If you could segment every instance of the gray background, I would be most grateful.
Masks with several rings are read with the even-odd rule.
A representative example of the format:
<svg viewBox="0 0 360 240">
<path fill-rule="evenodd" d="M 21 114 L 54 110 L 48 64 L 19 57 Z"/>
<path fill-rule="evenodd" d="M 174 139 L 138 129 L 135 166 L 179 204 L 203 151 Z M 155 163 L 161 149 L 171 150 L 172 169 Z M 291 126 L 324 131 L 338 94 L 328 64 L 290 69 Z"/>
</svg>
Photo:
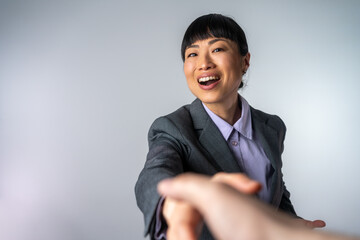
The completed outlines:
<svg viewBox="0 0 360 240">
<path fill-rule="evenodd" d="M 146 132 L 154 119 L 172 111 L 194 99 L 188 89 L 183 75 L 180 48 L 183 33 L 192 20 L 203 14 L 217 12 L 234 17 L 246 32 L 252 57 L 246 87 L 241 93 L 253 107 L 281 116 L 288 126 L 283 170 L 286 183 L 292 194 L 292 200 L 299 215 L 309 219 L 320 218 L 327 222 L 329 230 L 360 235 L 360 139 L 360 79 L 360 1 L 354 1 L 110 1 L 0 1 L 0 240 L 21 240 L 142 239 L 143 227 L 142 215 L 136 206 L 133 189 L 138 175 L 144 163 L 147 150 Z"/>
</svg>

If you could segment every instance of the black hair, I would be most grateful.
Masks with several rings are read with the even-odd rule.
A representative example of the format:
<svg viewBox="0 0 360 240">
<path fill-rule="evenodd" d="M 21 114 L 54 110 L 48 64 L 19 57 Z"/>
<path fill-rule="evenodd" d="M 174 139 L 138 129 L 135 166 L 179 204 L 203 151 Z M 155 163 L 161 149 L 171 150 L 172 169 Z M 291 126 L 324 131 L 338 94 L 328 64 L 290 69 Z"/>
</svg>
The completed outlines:
<svg viewBox="0 0 360 240">
<path fill-rule="evenodd" d="M 185 32 L 181 47 L 181 55 L 183 62 L 185 59 L 185 52 L 188 47 L 195 42 L 199 40 L 203 40 L 212 37 L 221 38 L 225 38 L 233 41 L 237 44 L 239 52 L 244 57 L 248 52 L 248 47 L 246 38 L 245 34 L 243 30 L 232 18 L 218 14 L 209 14 L 201 16 L 193 21 L 189 26 Z"/>
</svg>

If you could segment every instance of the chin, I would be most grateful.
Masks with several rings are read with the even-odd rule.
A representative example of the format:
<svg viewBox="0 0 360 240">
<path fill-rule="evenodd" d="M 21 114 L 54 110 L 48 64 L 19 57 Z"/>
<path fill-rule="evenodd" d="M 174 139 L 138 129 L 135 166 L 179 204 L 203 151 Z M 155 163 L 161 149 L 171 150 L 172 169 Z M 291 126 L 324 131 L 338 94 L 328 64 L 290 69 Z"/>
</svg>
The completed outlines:
<svg viewBox="0 0 360 240">
<path fill-rule="evenodd" d="M 212 104 L 220 101 L 218 100 L 220 99 L 214 98 L 208 98 L 204 97 L 206 98 L 202 97 L 204 98 L 199 98 L 203 103 L 208 104 Z"/>
</svg>

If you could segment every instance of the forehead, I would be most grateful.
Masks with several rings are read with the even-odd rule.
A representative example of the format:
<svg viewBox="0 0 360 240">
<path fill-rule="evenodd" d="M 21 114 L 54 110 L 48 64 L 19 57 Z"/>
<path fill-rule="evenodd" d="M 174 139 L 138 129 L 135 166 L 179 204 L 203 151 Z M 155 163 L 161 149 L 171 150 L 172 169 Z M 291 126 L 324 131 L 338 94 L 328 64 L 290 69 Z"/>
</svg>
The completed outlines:
<svg viewBox="0 0 360 240">
<path fill-rule="evenodd" d="M 198 40 L 186 47 L 186 49 L 193 48 L 198 48 L 210 46 L 216 43 L 223 43 L 229 45 L 229 47 L 237 48 L 237 46 L 235 42 L 229 39 L 224 38 L 220 38 L 212 37 L 211 38 L 203 39 Z"/>
</svg>

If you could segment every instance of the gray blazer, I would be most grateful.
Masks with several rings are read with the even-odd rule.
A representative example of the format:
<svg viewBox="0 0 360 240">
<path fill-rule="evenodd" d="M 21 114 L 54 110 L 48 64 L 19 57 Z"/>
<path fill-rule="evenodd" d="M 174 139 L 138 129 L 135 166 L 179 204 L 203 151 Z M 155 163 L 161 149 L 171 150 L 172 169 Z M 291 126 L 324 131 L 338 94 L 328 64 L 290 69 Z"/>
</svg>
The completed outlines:
<svg viewBox="0 0 360 240">
<path fill-rule="evenodd" d="M 156 210 L 160 197 L 157 191 L 157 183 L 163 179 L 175 176 L 181 173 L 190 171 L 202 174 L 211 175 L 221 171 L 226 172 L 243 172 L 238 164 L 221 133 L 204 109 L 200 100 L 196 99 L 193 103 L 184 106 L 169 115 L 156 119 L 150 128 L 148 135 L 149 150 L 144 167 L 140 174 L 135 187 L 135 192 L 138 206 L 144 214 L 145 228 L 145 235 L 149 233 L 152 239 L 154 233 L 155 215 Z M 289 198 L 290 194 L 286 189 L 283 180 L 283 175 L 281 171 L 282 164 L 281 155 L 283 151 L 283 144 L 286 128 L 283 122 L 278 116 L 270 115 L 250 107 L 254 134 L 261 144 L 272 165 L 272 170 L 269 177 L 271 177 L 271 185 L 272 205 L 296 216 L 296 214 Z M 201 239 L 213 239 L 211 235 L 205 227 L 202 234 Z"/>
</svg>

